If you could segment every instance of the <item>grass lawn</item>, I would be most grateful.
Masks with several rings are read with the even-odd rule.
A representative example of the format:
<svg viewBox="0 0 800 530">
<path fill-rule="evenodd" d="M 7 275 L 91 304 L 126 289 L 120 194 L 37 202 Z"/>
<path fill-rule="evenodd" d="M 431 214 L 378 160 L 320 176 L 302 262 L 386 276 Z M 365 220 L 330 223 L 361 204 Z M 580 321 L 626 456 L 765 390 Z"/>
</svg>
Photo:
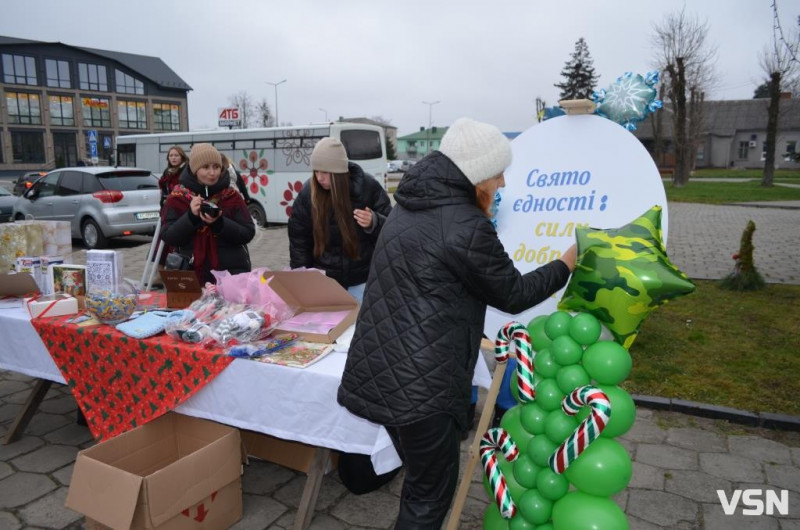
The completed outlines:
<svg viewBox="0 0 800 530">
<path fill-rule="evenodd" d="M 748 178 L 763 179 L 763 169 L 749 169 L 745 170 L 737 169 L 714 169 L 699 169 L 692 172 L 689 178 L 695 178 L 699 179 L 706 178 Z M 777 169 L 772 177 L 775 179 L 781 178 L 788 179 L 800 179 L 800 170 L 792 169 Z M 665 178 L 671 178 L 672 173 L 666 173 L 661 175 Z"/>
<path fill-rule="evenodd" d="M 696 293 L 675 300 L 653 311 L 643 323 L 638 337 L 630 349 L 633 360 L 633 368 L 630 378 L 622 385 L 631 393 L 678 398 L 753 411 L 800 415 L 800 354 L 800 325 L 796 322 L 800 311 L 800 286 L 784 285 L 770 285 L 762 291 L 740 293 L 723 290 L 713 281 L 697 281 Z"/>
<path fill-rule="evenodd" d="M 762 187 L 758 181 L 740 182 L 714 182 L 690 181 L 686 186 L 679 188 L 674 188 L 672 182 L 664 182 L 668 201 L 719 204 L 734 202 L 767 201 L 800 200 L 800 188 L 790 188 L 779 186 L 768 188 Z"/>
</svg>

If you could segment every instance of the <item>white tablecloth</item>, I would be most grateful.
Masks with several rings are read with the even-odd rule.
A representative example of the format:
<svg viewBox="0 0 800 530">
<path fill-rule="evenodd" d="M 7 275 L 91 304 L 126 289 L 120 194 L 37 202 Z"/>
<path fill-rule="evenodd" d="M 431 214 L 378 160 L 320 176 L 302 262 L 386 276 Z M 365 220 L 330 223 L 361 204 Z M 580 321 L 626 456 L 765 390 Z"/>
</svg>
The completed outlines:
<svg viewBox="0 0 800 530">
<path fill-rule="evenodd" d="M 316 363 L 304 369 L 292 368 L 241 359 L 237 359 L 195 395 L 176 408 L 177 412 L 271 435 L 284 439 L 353 453 L 370 454 L 377 473 L 383 473 L 400 466 L 400 460 L 384 428 L 353 415 L 337 403 L 336 396 L 354 327 L 350 327 L 338 340 L 335 350 Z M 61 383 L 65 381 L 32 325 L 27 311 L 21 308 L 0 309 L 0 368 Z M 488 388 L 492 379 L 480 354 L 475 372 L 474 384 Z"/>
</svg>

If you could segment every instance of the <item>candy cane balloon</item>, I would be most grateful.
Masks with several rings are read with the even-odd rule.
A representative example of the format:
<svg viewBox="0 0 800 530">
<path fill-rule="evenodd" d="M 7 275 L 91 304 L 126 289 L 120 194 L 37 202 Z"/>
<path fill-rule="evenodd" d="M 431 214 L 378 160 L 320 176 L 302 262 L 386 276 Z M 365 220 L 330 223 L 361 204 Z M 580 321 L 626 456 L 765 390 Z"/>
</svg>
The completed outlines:
<svg viewBox="0 0 800 530">
<path fill-rule="evenodd" d="M 610 401 L 607 395 L 599 389 L 588 385 L 576 389 L 562 400 L 562 408 L 565 414 L 572 416 L 578 413 L 581 407 L 588 405 L 591 409 L 590 414 L 556 450 L 549 458 L 549 465 L 553 472 L 559 474 L 563 473 L 570 464 L 581 455 L 589 445 L 597 439 L 608 423 L 611 413 Z"/>
<path fill-rule="evenodd" d="M 509 341 L 513 338 L 518 360 L 517 367 L 517 382 L 521 402 L 533 402 L 535 397 L 533 370 L 533 357 L 530 336 L 526 327 L 517 322 L 510 322 L 501 329 L 496 340 L 495 351 L 495 359 L 499 362 L 504 362 L 508 359 Z"/>
<path fill-rule="evenodd" d="M 518 448 L 507 432 L 501 428 L 494 428 L 488 430 L 482 437 L 479 448 L 480 457 L 494 497 L 502 517 L 509 519 L 515 516 L 516 507 L 513 501 L 505 478 L 499 467 L 495 450 L 502 450 L 507 461 L 512 462 L 518 458 L 519 454 Z"/>
</svg>

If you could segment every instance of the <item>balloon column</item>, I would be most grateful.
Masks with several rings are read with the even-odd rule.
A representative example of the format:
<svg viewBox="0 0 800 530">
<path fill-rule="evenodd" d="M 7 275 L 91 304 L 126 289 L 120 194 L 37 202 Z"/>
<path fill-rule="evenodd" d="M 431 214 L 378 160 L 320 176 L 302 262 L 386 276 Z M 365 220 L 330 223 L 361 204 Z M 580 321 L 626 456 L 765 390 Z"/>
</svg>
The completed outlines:
<svg viewBox="0 0 800 530">
<path fill-rule="evenodd" d="M 657 91 L 655 87 L 659 79 L 659 73 L 655 71 L 650 71 L 643 77 L 639 74 L 628 72 L 621 76 L 607 89 L 601 89 L 594 92 L 592 98 L 596 105 L 595 113 L 613 121 L 632 131 L 637 128 L 637 123 L 645 118 L 647 114 L 661 108 L 662 102 L 656 99 Z"/>
<path fill-rule="evenodd" d="M 660 208 L 655 207 L 625 227 L 613 230 L 589 230 L 579 235 L 578 264 L 566 292 L 571 293 L 573 304 L 566 308 L 581 311 L 574 315 L 561 310 L 534 318 L 522 334 L 522 324 L 510 323 L 498 334 L 497 351 L 508 347 L 511 336 L 519 359 L 516 385 L 511 386 L 518 404 L 504 414 L 499 429 L 488 430 L 481 443 L 481 456 L 487 475 L 484 485 L 493 502 L 484 515 L 484 530 L 628 530 L 626 515 L 611 498 L 626 488 L 632 476 L 632 462 L 626 450 L 615 438 L 627 432 L 636 420 L 633 398 L 619 385 L 629 376 L 633 362 L 623 342 L 630 344 L 641 321 L 651 310 L 667 300 L 692 291 L 694 285 L 666 259 L 660 239 Z M 638 320 L 615 330 L 619 315 L 638 315 Z M 628 293 L 623 297 L 598 295 L 602 289 Z M 616 340 L 603 340 L 603 322 L 608 326 Z M 506 459 L 496 457 L 495 450 L 504 452 Z"/>
</svg>

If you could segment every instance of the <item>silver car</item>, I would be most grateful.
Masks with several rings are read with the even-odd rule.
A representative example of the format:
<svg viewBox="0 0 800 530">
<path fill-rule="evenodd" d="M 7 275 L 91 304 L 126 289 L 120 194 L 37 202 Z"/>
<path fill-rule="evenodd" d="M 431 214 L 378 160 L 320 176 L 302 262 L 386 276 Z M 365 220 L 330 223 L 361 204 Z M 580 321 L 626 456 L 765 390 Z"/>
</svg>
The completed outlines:
<svg viewBox="0 0 800 530">
<path fill-rule="evenodd" d="M 148 170 L 133 168 L 95 167 L 77 167 L 54 170 L 39 180 L 15 202 L 13 212 L 14 220 L 28 219 L 71 221 L 72 237 L 82 239 L 87 248 L 104 248 L 111 237 L 139 234 L 153 235 L 160 213 L 160 194 L 157 178 Z"/>
</svg>

